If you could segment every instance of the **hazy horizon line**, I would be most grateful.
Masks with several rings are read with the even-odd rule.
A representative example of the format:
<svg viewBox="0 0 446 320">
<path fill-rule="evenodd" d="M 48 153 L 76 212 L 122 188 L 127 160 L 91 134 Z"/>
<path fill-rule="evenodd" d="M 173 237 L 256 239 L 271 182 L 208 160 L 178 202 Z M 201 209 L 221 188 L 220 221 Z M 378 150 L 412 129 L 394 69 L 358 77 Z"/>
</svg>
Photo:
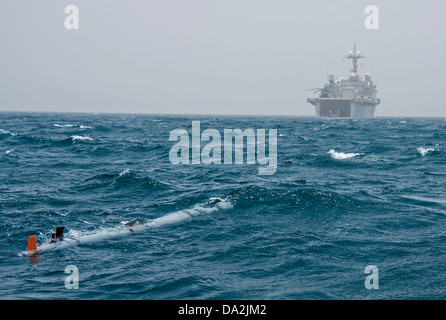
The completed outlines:
<svg viewBox="0 0 446 320">
<path fill-rule="evenodd" d="M 93 114 L 114 115 L 142 115 L 165 116 L 198 116 L 202 117 L 209 116 L 216 116 L 239 117 L 296 117 L 307 118 L 330 119 L 365 119 L 388 118 L 445 118 L 446 120 L 446 115 L 442 116 L 425 116 L 403 115 L 375 116 L 371 118 L 360 118 L 338 117 L 319 117 L 315 115 L 301 115 L 279 114 L 253 114 L 211 113 L 207 114 L 191 113 L 163 113 L 141 112 L 134 112 L 92 111 L 53 111 L 23 110 L 0 110 L 0 113 L 36 113 L 59 114 Z"/>
</svg>

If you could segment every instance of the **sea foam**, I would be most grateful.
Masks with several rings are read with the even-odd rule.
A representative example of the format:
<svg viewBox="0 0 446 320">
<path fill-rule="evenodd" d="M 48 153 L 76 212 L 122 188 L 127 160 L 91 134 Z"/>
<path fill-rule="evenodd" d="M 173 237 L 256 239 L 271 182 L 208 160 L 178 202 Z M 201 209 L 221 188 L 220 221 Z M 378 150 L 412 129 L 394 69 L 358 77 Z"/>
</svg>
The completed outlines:
<svg viewBox="0 0 446 320">
<path fill-rule="evenodd" d="M 348 153 L 336 152 L 335 150 L 331 149 L 328 153 L 330 154 L 332 158 L 338 160 L 342 160 L 352 158 L 356 156 L 361 155 L 360 153 Z"/>
<path fill-rule="evenodd" d="M 77 140 L 85 141 L 86 140 L 91 141 L 95 140 L 90 137 L 86 136 L 82 136 L 74 135 L 75 136 L 71 136 L 71 137 L 74 143 Z"/>
<path fill-rule="evenodd" d="M 424 156 L 428 153 L 432 151 L 436 151 L 435 150 L 434 148 L 430 148 L 420 147 L 418 148 L 417 149 L 418 153 L 422 156 Z"/>
<path fill-rule="evenodd" d="M 5 135 L 7 134 L 13 136 L 17 135 L 15 134 L 10 131 L 2 129 L 0 129 L 0 134 L 5 134 Z"/>
</svg>

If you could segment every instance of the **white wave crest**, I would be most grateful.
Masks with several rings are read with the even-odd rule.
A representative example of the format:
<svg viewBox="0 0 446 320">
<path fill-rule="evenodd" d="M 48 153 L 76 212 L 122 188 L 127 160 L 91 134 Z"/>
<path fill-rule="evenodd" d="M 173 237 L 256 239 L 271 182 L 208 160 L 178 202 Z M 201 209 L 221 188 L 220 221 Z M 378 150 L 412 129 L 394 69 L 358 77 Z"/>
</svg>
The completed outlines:
<svg viewBox="0 0 446 320">
<path fill-rule="evenodd" d="M 428 153 L 432 151 L 436 151 L 435 150 L 434 148 L 430 148 L 420 147 L 418 148 L 417 149 L 418 153 L 422 156 L 424 156 Z"/>
<path fill-rule="evenodd" d="M 118 176 L 120 177 L 125 175 L 129 173 L 130 173 L 130 169 L 128 168 L 126 168 L 126 169 L 121 172 L 120 172 Z"/>
<path fill-rule="evenodd" d="M 335 150 L 331 149 L 328 153 L 330 154 L 332 158 L 338 160 L 342 160 L 352 158 L 356 156 L 361 155 L 360 153 L 348 153 L 336 152 Z"/>
<path fill-rule="evenodd" d="M 4 135 L 8 134 L 12 136 L 15 136 L 16 134 L 11 132 L 11 131 L 6 130 L 2 129 L 0 129 L 0 134 L 6 134 Z"/>
<path fill-rule="evenodd" d="M 72 127 L 75 125 L 71 124 L 63 124 L 65 125 L 58 124 L 54 124 L 55 127 Z"/>
<path fill-rule="evenodd" d="M 82 136 L 75 135 L 71 136 L 71 137 L 73 141 L 73 142 L 77 140 L 85 141 L 86 140 L 92 141 L 95 139 L 91 139 L 93 138 L 86 136 Z"/>
</svg>

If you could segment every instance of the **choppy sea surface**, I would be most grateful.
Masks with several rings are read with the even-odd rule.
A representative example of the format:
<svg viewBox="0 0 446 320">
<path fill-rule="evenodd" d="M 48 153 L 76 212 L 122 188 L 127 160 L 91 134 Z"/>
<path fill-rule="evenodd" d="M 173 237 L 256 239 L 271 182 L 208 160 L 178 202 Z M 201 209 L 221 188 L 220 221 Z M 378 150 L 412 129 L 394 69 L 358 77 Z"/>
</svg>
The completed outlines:
<svg viewBox="0 0 446 320">
<path fill-rule="evenodd" d="M 0 299 L 446 299 L 446 118 L 429 118 L 324 119 L 308 117 L 163 116 L 157 115 L 36 113 L 4 113 L 0 114 Z M 190 133 L 193 120 L 200 120 L 202 130 L 211 128 L 223 133 L 225 129 L 277 129 L 277 172 L 272 175 L 258 175 L 259 164 L 224 164 L 172 165 L 168 154 L 175 142 L 169 141 L 170 131 L 183 128 Z M 378 267 L 379 289 L 367 289 L 365 268 L 371 265 Z M 58 226 L 65 226 L 66 241 L 48 245 L 51 231 Z M 68 265 L 78 269 L 78 289 L 67 289 Z M 26 252 L 28 237 L 36 234 L 40 252 L 29 256 Z M 133 232 L 121 223 L 136 218 L 146 219 L 148 223 Z"/>
</svg>

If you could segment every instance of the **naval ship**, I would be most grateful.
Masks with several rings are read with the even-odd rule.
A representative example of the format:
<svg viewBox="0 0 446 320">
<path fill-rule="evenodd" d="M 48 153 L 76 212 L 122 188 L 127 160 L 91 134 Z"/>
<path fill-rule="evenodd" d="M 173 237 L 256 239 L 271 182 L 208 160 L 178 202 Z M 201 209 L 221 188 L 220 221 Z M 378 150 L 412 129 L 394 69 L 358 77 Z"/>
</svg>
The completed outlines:
<svg viewBox="0 0 446 320">
<path fill-rule="evenodd" d="M 358 60 L 364 58 L 356 48 L 354 44 L 354 48 L 345 58 L 352 60 L 353 66 L 350 75 L 347 79 L 341 78 L 336 80 L 334 75 L 328 75 L 328 81 L 323 88 L 317 89 L 313 92 L 320 92 L 319 98 L 308 98 L 307 101 L 315 106 L 317 116 L 322 117 L 335 117 L 358 118 L 369 118 L 374 117 L 375 108 L 381 102 L 376 96 L 377 93 L 376 86 L 373 82 L 369 73 L 365 73 L 364 78 L 361 78 L 358 71 Z"/>
</svg>

